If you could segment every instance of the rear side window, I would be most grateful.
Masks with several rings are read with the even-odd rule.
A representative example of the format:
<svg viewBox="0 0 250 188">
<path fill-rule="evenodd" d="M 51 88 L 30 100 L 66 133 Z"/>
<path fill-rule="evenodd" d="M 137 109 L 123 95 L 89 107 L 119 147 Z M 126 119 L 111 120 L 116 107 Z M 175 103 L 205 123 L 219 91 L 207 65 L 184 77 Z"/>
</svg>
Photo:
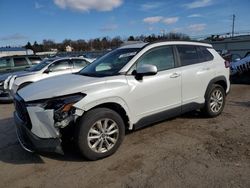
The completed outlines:
<svg viewBox="0 0 250 188">
<path fill-rule="evenodd" d="M 32 64 L 37 64 L 41 62 L 41 58 L 39 57 L 29 57 L 29 61 L 30 60 Z"/>
<path fill-rule="evenodd" d="M 88 65 L 88 62 L 86 60 L 82 60 L 75 59 L 71 60 L 73 63 L 74 68 L 78 69 L 83 68 Z"/>
<path fill-rule="evenodd" d="M 200 62 L 199 56 L 197 50 L 195 46 L 187 45 L 179 45 L 181 46 L 177 46 L 177 48 L 181 62 L 181 65 L 184 66 L 195 64 Z"/>
<path fill-rule="evenodd" d="M 49 70 L 53 72 L 66 70 L 68 69 L 71 69 L 71 66 L 68 60 L 62 60 L 64 61 L 60 61 L 53 63 L 49 68 L 51 69 Z"/>
<path fill-rule="evenodd" d="M 28 60 L 27 62 L 26 58 L 14 58 L 14 66 L 16 66 L 16 67 L 29 65 Z"/>
<path fill-rule="evenodd" d="M 171 46 L 166 46 L 157 48 L 151 50 L 145 54 L 139 59 L 137 63 L 137 67 L 143 64 L 149 64 L 154 65 L 156 66 L 158 71 L 161 71 L 173 68 L 175 67 L 174 57 L 173 55 L 173 51 Z"/>
<path fill-rule="evenodd" d="M 198 48 L 197 46 L 197 49 L 199 53 L 200 60 L 201 62 L 210 61 L 214 59 L 213 55 L 210 53 L 206 47 L 199 46 Z"/>
</svg>

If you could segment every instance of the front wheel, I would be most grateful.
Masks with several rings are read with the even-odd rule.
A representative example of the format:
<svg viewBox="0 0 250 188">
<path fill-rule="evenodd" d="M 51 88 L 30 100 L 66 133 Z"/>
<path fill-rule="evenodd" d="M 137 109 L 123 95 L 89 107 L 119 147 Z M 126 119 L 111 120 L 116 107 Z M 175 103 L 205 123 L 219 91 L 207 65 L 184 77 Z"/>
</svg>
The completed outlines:
<svg viewBox="0 0 250 188">
<path fill-rule="evenodd" d="M 96 160 L 112 155 L 118 148 L 123 140 L 125 133 L 125 128 L 123 120 L 118 113 L 110 109 L 104 108 L 96 108 L 86 113 L 79 122 L 76 131 L 76 140 L 80 151 L 83 156 L 90 160 Z"/>
<path fill-rule="evenodd" d="M 215 84 L 214 84 L 209 91 L 208 95 L 206 97 L 205 105 L 202 111 L 206 116 L 211 117 L 215 117 L 219 115 L 220 115 L 224 108 L 226 97 L 224 88 L 222 86 Z"/>
</svg>

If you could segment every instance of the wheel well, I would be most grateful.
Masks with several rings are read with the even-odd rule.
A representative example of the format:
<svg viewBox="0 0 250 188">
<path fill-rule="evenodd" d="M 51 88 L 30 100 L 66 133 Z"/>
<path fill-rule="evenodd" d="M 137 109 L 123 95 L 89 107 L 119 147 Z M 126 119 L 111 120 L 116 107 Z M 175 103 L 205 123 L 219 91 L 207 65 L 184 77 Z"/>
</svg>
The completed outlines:
<svg viewBox="0 0 250 188">
<path fill-rule="evenodd" d="M 222 86 L 226 93 L 227 88 L 227 84 L 224 80 L 220 80 L 216 82 L 213 84 L 217 84 L 221 86 Z"/>
<path fill-rule="evenodd" d="M 91 109 L 98 108 L 108 108 L 115 111 L 116 112 L 121 116 L 124 122 L 126 128 L 130 127 L 129 126 L 129 119 L 127 114 L 123 107 L 119 104 L 115 103 L 103 103 L 103 104 L 96 106 L 93 108 Z"/>
</svg>

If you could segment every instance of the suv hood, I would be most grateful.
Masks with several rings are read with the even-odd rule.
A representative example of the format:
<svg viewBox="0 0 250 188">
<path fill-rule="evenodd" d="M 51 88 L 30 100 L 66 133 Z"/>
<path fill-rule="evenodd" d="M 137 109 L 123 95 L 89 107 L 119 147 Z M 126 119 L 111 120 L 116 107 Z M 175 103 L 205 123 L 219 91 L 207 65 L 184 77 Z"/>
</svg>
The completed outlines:
<svg viewBox="0 0 250 188">
<path fill-rule="evenodd" d="M 72 94 L 81 92 L 84 93 L 88 88 L 93 86 L 97 87 L 101 87 L 97 85 L 101 85 L 105 84 L 105 78 L 93 77 L 89 77 L 76 74 L 65 74 L 67 75 L 63 75 L 50 78 L 46 79 L 33 83 L 18 91 L 18 93 L 26 102 L 29 101 L 44 99 L 50 98 Z"/>
</svg>

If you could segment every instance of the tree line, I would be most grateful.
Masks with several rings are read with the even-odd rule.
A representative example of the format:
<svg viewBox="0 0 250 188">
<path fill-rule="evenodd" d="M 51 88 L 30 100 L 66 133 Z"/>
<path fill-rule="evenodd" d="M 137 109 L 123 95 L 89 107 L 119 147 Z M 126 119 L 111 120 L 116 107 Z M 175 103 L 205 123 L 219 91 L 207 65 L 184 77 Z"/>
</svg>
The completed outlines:
<svg viewBox="0 0 250 188">
<path fill-rule="evenodd" d="M 167 33 L 169 34 L 157 35 L 154 34 L 146 36 L 145 35 L 137 36 L 130 36 L 127 38 L 123 39 L 120 37 L 109 38 L 109 37 L 98 38 L 87 40 L 89 41 L 82 39 L 76 40 L 66 39 L 59 43 L 56 43 L 55 41 L 48 39 L 43 40 L 40 44 L 36 41 L 32 44 L 29 42 L 24 46 L 26 49 L 30 49 L 34 51 L 35 53 L 38 52 L 51 51 L 55 49 L 60 52 L 62 52 L 66 50 L 66 46 L 70 46 L 72 47 L 74 51 L 96 51 L 112 49 L 116 48 L 120 46 L 128 41 L 134 41 L 153 42 L 163 40 L 190 40 L 190 37 L 184 34 L 180 33 Z"/>
</svg>

